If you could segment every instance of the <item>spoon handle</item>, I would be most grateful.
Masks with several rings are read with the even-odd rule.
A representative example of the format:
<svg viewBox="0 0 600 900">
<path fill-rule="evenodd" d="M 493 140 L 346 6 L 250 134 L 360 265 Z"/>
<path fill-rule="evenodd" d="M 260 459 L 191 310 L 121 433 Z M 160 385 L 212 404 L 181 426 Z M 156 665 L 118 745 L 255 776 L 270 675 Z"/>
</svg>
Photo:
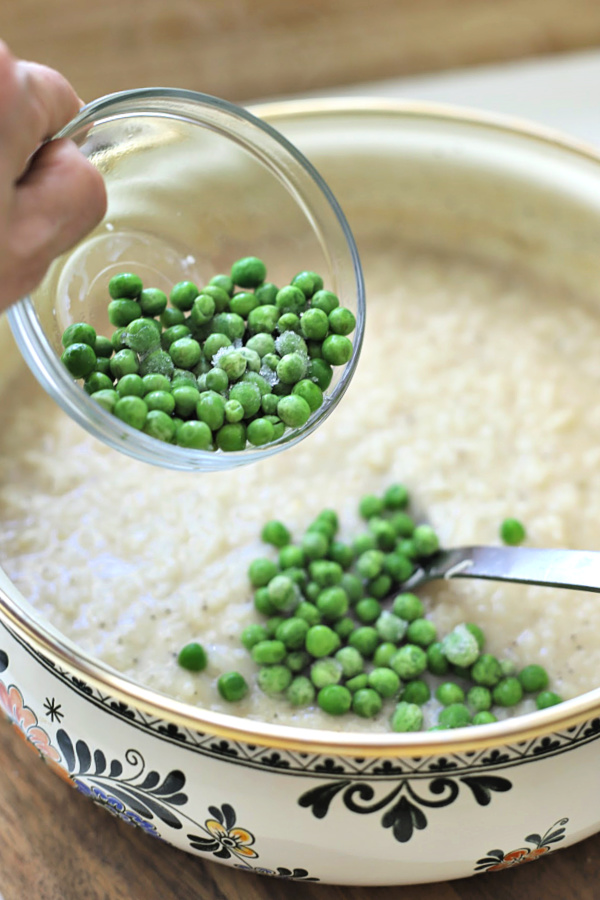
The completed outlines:
<svg viewBox="0 0 600 900">
<path fill-rule="evenodd" d="M 600 551 L 590 551 L 530 548 L 526 547 L 501 547 L 475 546 L 440 551 L 427 563 L 416 571 L 402 588 L 408 591 L 423 582 L 436 579 L 475 578 L 600 592 Z"/>
</svg>

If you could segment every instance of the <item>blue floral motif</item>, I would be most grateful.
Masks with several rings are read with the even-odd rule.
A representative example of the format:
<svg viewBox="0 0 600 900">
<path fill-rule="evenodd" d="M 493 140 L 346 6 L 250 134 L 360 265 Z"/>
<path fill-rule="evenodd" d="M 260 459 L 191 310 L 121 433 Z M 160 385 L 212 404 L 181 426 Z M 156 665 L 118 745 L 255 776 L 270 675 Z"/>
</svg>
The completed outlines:
<svg viewBox="0 0 600 900">
<path fill-rule="evenodd" d="M 111 814 L 129 824 L 140 828 L 152 837 L 162 840 L 154 825 L 132 811 L 128 809 L 122 801 L 106 793 L 94 786 L 90 787 L 78 779 L 74 779 L 72 784 L 84 795 L 90 797 L 93 801 L 102 806 Z"/>
</svg>

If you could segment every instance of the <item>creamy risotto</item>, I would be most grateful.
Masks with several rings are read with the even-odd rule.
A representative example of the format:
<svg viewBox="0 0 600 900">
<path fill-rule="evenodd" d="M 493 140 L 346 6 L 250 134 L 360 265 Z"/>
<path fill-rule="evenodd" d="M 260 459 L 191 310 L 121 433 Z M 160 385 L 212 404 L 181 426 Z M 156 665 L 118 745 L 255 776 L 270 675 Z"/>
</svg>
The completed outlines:
<svg viewBox="0 0 600 900">
<path fill-rule="evenodd" d="M 368 317 L 364 352 L 350 390 L 327 422 L 299 446 L 257 465 L 209 475 L 170 472 L 138 463 L 93 440 L 62 413 L 21 368 L 17 379 L 2 382 L 4 426 L 0 433 L 0 559 L 9 576 L 39 612 L 84 649 L 139 682 L 189 703 L 260 720 L 350 730 L 389 730 L 390 701 L 377 721 L 365 721 L 351 715 L 335 720 L 318 709 L 295 710 L 282 699 L 266 697 L 255 686 L 243 702 L 228 705 L 217 693 L 216 678 L 235 668 L 253 685 L 257 668 L 239 642 L 242 629 L 257 619 L 246 572 L 252 558 L 276 552 L 258 540 L 263 522 L 279 517 L 298 538 L 324 505 L 340 512 L 342 540 L 362 529 L 355 512 L 360 496 L 399 481 L 408 485 L 416 511 L 436 528 L 444 546 L 498 542 L 498 524 L 508 515 L 524 521 L 532 545 L 600 549 L 600 313 L 547 285 L 507 271 L 422 252 L 391 257 L 367 252 Z M 471 581 L 431 584 L 421 591 L 428 613 L 443 634 L 462 621 L 476 621 L 487 633 L 487 650 L 522 664 L 538 662 L 549 670 L 552 688 L 567 699 L 595 686 L 600 664 L 600 604 L 596 595 Z M 176 658 L 181 646 L 195 639 L 208 649 L 209 667 L 198 675 L 179 668 Z M 520 713 L 535 707 L 530 699 L 520 704 Z M 427 724 L 439 704 L 430 700 Z"/>
</svg>

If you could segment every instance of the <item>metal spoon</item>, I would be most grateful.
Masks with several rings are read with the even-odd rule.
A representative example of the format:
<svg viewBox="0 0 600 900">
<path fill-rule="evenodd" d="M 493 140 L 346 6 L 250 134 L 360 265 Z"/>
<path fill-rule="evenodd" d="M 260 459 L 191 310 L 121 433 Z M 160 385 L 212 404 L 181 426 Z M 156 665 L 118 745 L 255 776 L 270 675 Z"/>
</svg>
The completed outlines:
<svg viewBox="0 0 600 900">
<path fill-rule="evenodd" d="M 418 568 L 402 586 L 402 590 L 411 590 L 429 581 L 438 579 L 473 578 L 600 592 L 600 551 L 591 551 L 513 547 L 472 546 L 438 551 L 429 560 L 420 563 Z"/>
</svg>

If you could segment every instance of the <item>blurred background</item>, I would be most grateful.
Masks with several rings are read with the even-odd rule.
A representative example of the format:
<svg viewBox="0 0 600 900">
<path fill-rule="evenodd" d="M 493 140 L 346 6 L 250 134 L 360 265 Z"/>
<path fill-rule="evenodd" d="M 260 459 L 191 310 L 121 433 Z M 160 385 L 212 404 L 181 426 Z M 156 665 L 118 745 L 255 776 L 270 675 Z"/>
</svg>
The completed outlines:
<svg viewBox="0 0 600 900">
<path fill-rule="evenodd" d="M 596 0 L 363 0 L 97 0 L 2 0 L 0 7 L 0 35 L 18 56 L 43 62 L 62 70 L 86 101 L 116 90 L 151 85 L 174 86 L 199 90 L 236 101 L 318 91 L 327 93 L 344 86 L 552 55 L 600 47 L 600 3 Z"/>
</svg>

